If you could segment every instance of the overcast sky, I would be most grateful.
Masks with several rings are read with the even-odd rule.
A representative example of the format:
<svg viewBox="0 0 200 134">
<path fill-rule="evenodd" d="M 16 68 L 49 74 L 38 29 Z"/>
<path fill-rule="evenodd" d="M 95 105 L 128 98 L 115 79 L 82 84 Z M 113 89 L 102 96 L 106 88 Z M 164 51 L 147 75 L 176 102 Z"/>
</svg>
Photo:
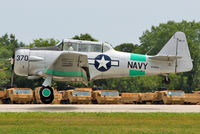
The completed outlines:
<svg viewBox="0 0 200 134">
<path fill-rule="evenodd" d="M 89 33 L 95 38 L 101 41 L 106 41 L 115 46 L 127 42 L 136 44 L 140 44 L 139 39 L 143 32 L 148 29 L 150 30 L 152 25 L 157 26 L 161 23 L 165 23 L 170 20 L 173 20 L 177 22 L 184 20 L 191 21 L 195 20 L 197 23 L 200 19 L 200 0 L 127 0 L 58 0 L 0 0 L 0 37 L 6 33 L 11 33 L 15 34 L 17 39 L 27 44 L 33 41 L 33 39 L 44 38 L 52 38 L 60 40 L 65 38 L 69 38 L 82 33 Z"/>
</svg>

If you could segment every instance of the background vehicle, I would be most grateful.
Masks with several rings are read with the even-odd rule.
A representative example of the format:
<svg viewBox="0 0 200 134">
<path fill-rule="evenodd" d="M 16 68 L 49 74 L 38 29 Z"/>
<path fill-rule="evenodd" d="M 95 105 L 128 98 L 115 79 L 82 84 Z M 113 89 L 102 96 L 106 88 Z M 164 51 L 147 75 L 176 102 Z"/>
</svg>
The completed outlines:
<svg viewBox="0 0 200 134">
<path fill-rule="evenodd" d="M 200 91 L 196 91 L 193 93 L 185 93 L 185 99 L 184 100 L 185 104 L 200 104 Z"/>
<path fill-rule="evenodd" d="M 41 100 L 40 99 L 40 92 L 39 94 L 40 90 L 41 87 L 36 87 L 33 92 L 34 99 L 34 103 L 37 104 L 42 104 Z"/>
<path fill-rule="evenodd" d="M 124 104 L 136 104 L 140 101 L 140 97 L 139 93 L 121 93 L 121 102 Z"/>
<path fill-rule="evenodd" d="M 121 96 L 120 98 L 119 93 L 117 90 L 95 90 L 97 91 L 93 91 L 92 96 L 92 101 L 94 104 L 98 104 L 96 103 L 101 104 L 119 104 L 121 100 Z"/>
<path fill-rule="evenodd" d="M 9 89 L 5 89 L 4 92 L 4 97 L 2 98 L 2 102 L 5 104 L 11 104 L 9 103 L 13 104 L 20 103 L 27 104 L 31 104 L 33 101 L 33 93 L 32 89 L 28 88 L 11 88 Z"/>
<path fill-rule="evenodd" d="M 3 104 L 2 98 L 3 99 L 6 93 L 4 90 L 1 90 L 0 93 L 0 104 Z"/>
<path fill-rule="evenodd" d="M 152 104 L 155 96 L 155 93 L 149 92 L 145 93 L 141 93 L 139 94 L 140 96 L 140 103 L 145 104 Z"/>
<path fill-rule="evenodd" d="M 153 98 L 154 103 L 158 103 L 171 104 L 184 104 L 184 102 L 185 96 L 183 91 L 179 90 L 168 90 L 164 91 L 157 91 L 153 94 L 155 94 L 154 100 Z"/>
<path fill-rule="evenodd" d="M 67 90 L 60 90 L 62 91 L 57 91 L 62 95 L 61 102 L 59 103 L 64 104 L 69 104 L 69 102 L 67 94 L 68 94 Z"/>
<path fill-rule="evenodd" d="M 76 88 L 76 89 L 64 91 L 58 91 L 62 94 L 62 98 L 61 103 L 67 103 L 76 104 L 74 103 L 81 104 L 87 104 L 91 103 L 92 98 L 91 93 L 92 95 L 92 89 L 90 88 Z"/>
<path fill-rule="evenodd" d="M 52 103 L 53 104 L 60 104 L 62 99 L 62 94 L 56 90 L 54 90 L 54 99 Z"/>
</svg>

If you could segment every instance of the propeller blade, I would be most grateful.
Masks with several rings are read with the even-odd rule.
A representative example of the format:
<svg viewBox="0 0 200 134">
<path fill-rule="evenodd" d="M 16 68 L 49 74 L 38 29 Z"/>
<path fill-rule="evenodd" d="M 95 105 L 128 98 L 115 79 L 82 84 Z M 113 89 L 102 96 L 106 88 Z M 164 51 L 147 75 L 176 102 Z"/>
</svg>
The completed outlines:
<svg viewBox="0 0 200 134">
<path fill-rule="evenodd" d="M 14 75 L 14 64 L 12 65 L 11 76 L 11 87 L 13 87 Z"/>
<path fill-rule="evenodd" d="M 14 45 L 12 53 L 12 58 L 9 58 L 12 66 L 11 71 L 11 82 L 10 80 L 11 84 L 11 87 L 13 87 L 14 77 L 14 66 L 15 62 L 14 58 L 15 60 L 15 56 L 16 42 L 15 44 L 14 42 L 13 47 Z"/>
</svg>

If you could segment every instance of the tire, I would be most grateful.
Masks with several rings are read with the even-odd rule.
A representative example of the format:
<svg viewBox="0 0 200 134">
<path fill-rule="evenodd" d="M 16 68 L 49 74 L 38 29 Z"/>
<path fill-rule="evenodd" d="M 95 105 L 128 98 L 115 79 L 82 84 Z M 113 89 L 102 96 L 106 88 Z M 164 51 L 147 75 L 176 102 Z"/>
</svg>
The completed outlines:
<svg viewBox="0 0 200 134">
<path fill-rule="evenodd" d="M 54 98 L 54 93 L 52 88 L 48 86 L 49 87 L 42 87 L 40 90 L 40 97 L 41 101 L 45 104 L 49 104 L 53 102 Z"/>
<path fill-rule="evenodd" d="M 12 104 L 10 99 L 11 98 L 7 99 L 7 103 L 5 104 Z"/>
<path fill-rule="evenodd" d="M 65 104 L 63 100 L 61 100 L 60 104 Z"/>
<path fill-rule="evenodd" d="M 92 104 L 98 104 L 97 100 L 92 100 Z"/>
<path fill-rule="evenodd" d="M 10 98 L 7 98 L 1 101 L 3 101 L 3 104 L 11 104 L 11 102 Z"/>
<path fill-rule="evenodd" d="M 70 104 L 69 98 L 67 101 L 66 99 L 66 104 Z"/>
</svg>

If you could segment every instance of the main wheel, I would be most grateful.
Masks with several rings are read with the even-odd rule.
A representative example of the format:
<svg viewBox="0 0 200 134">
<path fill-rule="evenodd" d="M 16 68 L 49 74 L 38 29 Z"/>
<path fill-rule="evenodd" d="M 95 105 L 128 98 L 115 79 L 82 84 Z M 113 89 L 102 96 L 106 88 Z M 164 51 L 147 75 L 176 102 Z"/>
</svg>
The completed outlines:
<svg viewBox="0 0 200 134">
<path fill-rule="evenodd" d="M 54 93 L 52 88 L 48 86 L 49 87 L 42 87 L 40 90 L 40 97 L 41 101 L 45 104 L 49 104 L 52 103 L 53 99 L 54 101 Z"/>
</svg>

